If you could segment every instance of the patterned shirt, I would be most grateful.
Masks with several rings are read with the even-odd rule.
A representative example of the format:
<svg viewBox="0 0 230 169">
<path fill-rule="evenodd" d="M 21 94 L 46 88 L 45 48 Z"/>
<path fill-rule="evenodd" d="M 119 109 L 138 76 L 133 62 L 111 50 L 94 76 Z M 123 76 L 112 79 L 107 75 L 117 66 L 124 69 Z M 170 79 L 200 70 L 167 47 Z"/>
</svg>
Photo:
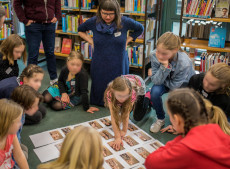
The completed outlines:
<svg viewBox="0 0 230 169">
<path fill-rule="evenodd" d="M 14 137 L 17 135 L 8 135 L 7 137 L 6 144 L 4 150 L 0 150 L 0 169 L 9 169 L 13 168 L 14 164 L 14 160 L 13 162 L 12 157 L 13 143 Z"/>
</svg>

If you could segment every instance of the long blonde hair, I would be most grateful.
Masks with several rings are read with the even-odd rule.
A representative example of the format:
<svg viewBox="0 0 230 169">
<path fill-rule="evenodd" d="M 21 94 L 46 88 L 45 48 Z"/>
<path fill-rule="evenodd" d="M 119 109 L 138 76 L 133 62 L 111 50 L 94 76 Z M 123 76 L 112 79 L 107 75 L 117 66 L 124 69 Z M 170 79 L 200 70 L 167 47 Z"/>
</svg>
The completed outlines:
<svg viewBox="0 0 230 169">
<path fill-rule="evenodd" d="M 209 71 L 212 75 L 213 76 L 219 80 L 221 84 L 224 84 L 225 86 L 217 91 L 215 91 L 219 94 L 228 94 L 226 95 L 230 96 L 230 66 L 226 65 L 228 64 L 222 63 L 217 63 L 215 64 L 209 68 L 208 73 Z"/>
<path fill-rule="evenodd" d="M 229 135 L 230 135 L 230 126 L 229 124 L 226 116 L 222 109 L 217 106 L 212 105 L 212 104 L 209 100 L 205 99 L 204 100 L 205 106 L 207 110 L 210 122 L 211 123 L 218 124 L 220 127 L 224 132 L 225 133 Z"/>
<path fill-rule="evenodd" d="M 108 93 L 111 93 L 111 101 L 113 116 L 115 120 L 117 126 L 120 130 L 120 123 L 126 119 L 132 109 L 132 105 L 131 101 L 132 97 L 132 86 L 130 81 L 126 78 L 122 76 L 121 76 L 119 77 L 118 77 L 110 83 L 105 91 L 104 96 L 105 107 L 109 107 L 109 103 L 107 97 L 108 97 Z M 128 87 L 130 96 L 123 104 L 122 102 L 122 106 L 119 105 L 117 100 L 114 95 L 113 91 L 117 91 L 121 92 L 126 90 Z"/>
<path fill-rule="evenodd" d="M 157 46 L 161 44 L 168 50 L 180 49 L 178 50 L 183 51 L 181 48 L 181 42 L 180 37 L 171 32 L 165 32 L 164 34 L 159 37 L 156 44 Z"/>
<path fill-rule="evenodd" d="M 60 152 L 60 157 L 56 160 L 55 161 L 44 164 L 39 165 L 37 169 L 102 169 L 103 161 L 103 148 L 101 138 L 98 132 L 94 129 L 90 127 L 82 126 L 80 126 L 68 133 L 62 145 Z"/>
<path fill-rule="evenodd" d="M 10 65 L 14 65 L 14 57 L 13 52 L 14 48 L 16 48 L 22 45 L 25 46 L 25 42 L 20 36 L 16 34 L 12 34 L 3 41 L 0 47 L 0 51 L 3 55 L 3 60 L 8 60 Z M 25 48 L 22 54 L 23 62 L 26 63 L 27 57 L 26 50 Z"/>
<path fill-rule="evenodd" d="M 22 107 L 13 101 L 6 99 L 0 99 L 0 127 L 0 138 L 2 138 L 7 135 L 8 132 L 10 127 L 14 122 L 14 120 L 18 118 L 22 113 L 23 111 Z"/>
</svg>

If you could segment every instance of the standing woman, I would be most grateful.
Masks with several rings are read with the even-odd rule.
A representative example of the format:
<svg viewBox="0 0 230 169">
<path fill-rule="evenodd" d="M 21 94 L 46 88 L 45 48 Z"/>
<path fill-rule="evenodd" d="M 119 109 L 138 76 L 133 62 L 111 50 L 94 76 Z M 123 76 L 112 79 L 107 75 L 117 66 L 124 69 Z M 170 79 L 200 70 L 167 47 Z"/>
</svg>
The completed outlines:
<svg viewBox="0 0 230 169">
<path fill-rule="evenodd" d="M 135 40 L 143 31 L 143 26 L 138 22 L 131 19 L 127 17 L 121 16 L 120 11 L 120 6 L 117 0 L 105 0 L 100 2 L 98 10 L 97 15 L 89 19 L 84 23 L 79 26 L 78 30 L 80 37 L 89 42 L 93 46 L 94 50 L 91 65 L 91 76 L 92 80 L 91 93 L 90 100 L 91 104 L 103 106 L 104 104 L 103 99 L 103 95 L 108 83 L 113 80 L 120 75 L 124 75 L 129 73 L 129 65 L 128 56 L 126 50 L 126 45 L 130 42 Z M 90 30 L 93 32 L 93 39 L 85 32 Z M 127 33 L 130 29 L 134 31 L 131 35 L 127 37 Z"/>
<path fill-rule="evenodd" d="M 4 24 L 5 18 L 6 18 L 5 15 L 6 15 L 5 8 L 2 6 L 0 6 L 0 30 L 1 30 Z"/>
</svg>

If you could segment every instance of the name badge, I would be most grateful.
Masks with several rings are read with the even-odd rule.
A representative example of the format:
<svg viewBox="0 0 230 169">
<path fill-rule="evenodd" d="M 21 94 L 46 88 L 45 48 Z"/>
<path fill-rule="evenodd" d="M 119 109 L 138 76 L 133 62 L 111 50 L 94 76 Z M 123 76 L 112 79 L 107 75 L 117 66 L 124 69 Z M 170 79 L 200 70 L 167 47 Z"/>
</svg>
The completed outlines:
<svg viewBox="0 0 230 169">
<path fill-rule="evenodd" d="M 202 94 L 206 99 L 208 97 L 208 93 L 207 93 L 203 90 L 202 89 Z"/>
<path fill-rule="evenodd" d="M 121 36 L 121 32 L 118 32 L 114 33 L 114 36 L 117 37 Z"/>
<path fill-rule="evenodd" d="M 71 81 L 71 85 L 75 85 L 75 81 Z"/>
<path fill-rule="evenodd" d="M 5 72 L 8 74 L 11 73 L 12 69 L 10 66 Z"/>
</svg>

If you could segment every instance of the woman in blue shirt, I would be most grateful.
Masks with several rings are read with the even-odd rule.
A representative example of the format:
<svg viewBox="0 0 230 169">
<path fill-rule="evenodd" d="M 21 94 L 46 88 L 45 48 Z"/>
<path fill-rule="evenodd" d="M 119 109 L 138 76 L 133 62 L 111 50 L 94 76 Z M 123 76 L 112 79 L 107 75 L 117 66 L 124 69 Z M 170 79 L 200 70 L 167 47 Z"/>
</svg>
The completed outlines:
<svg viewBox="0 0 230 169">
<path fill-rule="evenodd" d="M 143 26 L 138 22 L 126 17 L 121 17 L 119 3 L 115 0 L 105 0 L 100 3 L 97 15 L 89 19 L 84 23 L 79 26 L 78 30 L 80 37 L 87 41 L 92 45 L 94 50 L 93 53 L 91 65 L 91 75 L 92 81 L 90 101 L 91 104 L 104 106 L 103 95 L 108 83 L 113 80 L 120 75 L 124 75 L 129 73 L 129 65 L 128 56 L 126 51 L 126 47 L 128 43 L 135 40 L 143 31 Z M 93 32 L 93 39 L 85 32 L 90 30 Z M 131 35 L 127 37 L 127 33 L 130 29 L 134 31 Z"/>
</svg>

